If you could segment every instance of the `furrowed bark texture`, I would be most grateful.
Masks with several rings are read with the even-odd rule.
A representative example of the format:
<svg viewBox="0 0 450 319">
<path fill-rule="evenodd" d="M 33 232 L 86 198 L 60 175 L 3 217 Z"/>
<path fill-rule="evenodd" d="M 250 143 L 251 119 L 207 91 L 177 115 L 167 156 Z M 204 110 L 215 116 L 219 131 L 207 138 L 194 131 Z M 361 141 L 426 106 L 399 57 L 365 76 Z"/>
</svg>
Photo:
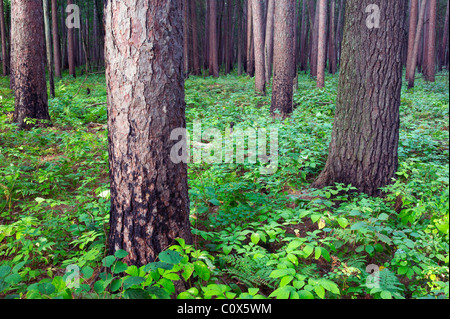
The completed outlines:
<svg viewBox="0 0 450 319">
<path fill-rule="evenodd" d="M 29 126 L 23 121 L 27 118 L 42 120 L 50 120 L 48 109 L 48 100 L 45 73 L 45 48 L 43 22 L 43 9 L 41 1 L 31 0 L 13 0 L 11 4 L 11 20 L 12 24 L 11 37 L 13 44 L 15 55 L 11 67 L 14 71 L 14 87 L 15 99 L 14 122 L 18 123 L 20 128 L 28 128 Z"/>
<path fill-rule="evenodd" d="M 284 118 L 293 112 L 293 80 L 292 75 L 293 57 L 293 41 L 294 31 L 293 26 L 295 5 L 293 0 L 276 0 L 275 7 L 274 42 L 274 73 L 272 93 L 271 114 L 276 115 L 276 110 L 279 110 L 280 116 Z"/>
<path fill-rule="evenodd" d="M 379 1 L 381 15 L 380 28 L 368 29 L 365 24 L 366 19 L 365 8 L 372 3 L 371 0 L 348 0 L 346 9 L 345 30 L 342 49 L 342 62 L 334 124 L 328 159 L 324 170 L 312 187 L 319 188 L 337 183 L 351 184 L 369 195 L 376 195 L 380 193 L 379 188 L 390 183 L 398 167 L 399 112 L 402 72 L 402 48 L 407 0 L 394 1 L 386 0 Z"/>
<path fill-rule="evenodd" d="M 109 154 L 111 190 L 111 210 L 109 244 L 110 254 L 122 248 L 130 254 L 126 258 L 126 263 L 140 266 L 154 261 L 159 253 L 173 244 L 175 238 L 183 238 L 191 244 L 192 238 L 189 221 L 189 204 L 187 178 L 187 164 L 173 164 L 170 155 L 171 149 L 176 141 L 169 140 L 172 130 L 185 127 L 185 115 L 183 61 L 183 0 L 138 0 L 130 2 L 115 0 L 108 0 L 105 4 L 105 17 L 106 35 L 105 42 L 108 103 Z"/>
</svg>

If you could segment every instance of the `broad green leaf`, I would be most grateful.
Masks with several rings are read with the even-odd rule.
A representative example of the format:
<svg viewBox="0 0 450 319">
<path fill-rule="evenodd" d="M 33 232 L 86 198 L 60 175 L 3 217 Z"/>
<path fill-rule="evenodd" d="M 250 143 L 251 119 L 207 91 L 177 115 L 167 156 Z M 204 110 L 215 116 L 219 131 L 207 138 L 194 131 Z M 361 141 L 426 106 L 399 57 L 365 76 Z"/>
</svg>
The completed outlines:
<svg viewBox="0 0 450 319">
<path fill-rule="evenodd" d="M 305 252 L 305 257 L 309 257 L 312 253 L 314 251 L 314 247 L 309 245 L 306 245 L 303 249 L 304 254 Z"/>
<path fill-rule="evenodd" d="M 325 295 L 325 291 L 323 287 L 320 285 L 316 285 L 315 287 L 314 285 L 314 290 L 318 296 L 322 299 L 324 299 Z"/>
<path fill-rule="evenodd" d="M 259 243 L 260 239 L 260 235 L 257 233 L 253 233 L 251 236 L 251 242 L 255 244 L 256 246 Z"/>
<path fill-rule="evenodd" d="M 321 247 L 315 247 L 315 259 L 319 259 L 321 257 L 322 251 Z"/>
<path fill-rule="evenodd" d="M 128 277 L 124 279 L 123 286 L 125 290 L 126 290 L 133 286 L 138 285 L 139 285 L 146 280 L 142 277 L 132 276 L 133 277 Z"/>
<path fill-rule="evenodd" d="M 121 250 L 117 250 L 114 255 L 116 258 L 121 259 L 122 259 L 128 256 L 128 252 L 124 250 L 120 249 Z"/>
<path fill-rule="evenodd" d="M 165 262 L 171 264 L 176 264 L 180 263 L 183 258 L 180 254 L 179 252 L 172 250 L 168 250 L 161 252 L 158 256 L 160 261 L 163 262 Z"/>
</svg>

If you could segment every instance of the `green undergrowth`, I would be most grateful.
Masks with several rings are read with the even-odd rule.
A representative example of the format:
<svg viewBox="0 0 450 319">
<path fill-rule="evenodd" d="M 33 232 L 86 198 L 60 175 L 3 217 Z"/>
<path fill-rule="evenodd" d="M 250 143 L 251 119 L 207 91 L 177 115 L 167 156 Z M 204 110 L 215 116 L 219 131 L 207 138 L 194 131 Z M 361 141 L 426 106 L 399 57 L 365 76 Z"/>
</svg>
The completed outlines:
<svg viewBox="0 0 450 319">
<path fill-rule="evenodd" d="M 273 174 L 261 174 L 264 163 L 189 163 L 189 190 L 191 202 L 191 222 L 195 242 L 189 246 L 182 240 L 161 254 L 156 262 L 139 268 L 123 263 L 126 252 L 120 251 L 114 256 L 106 256 L 109 213 L 106 92 L 104 74 L 72 79 L 67 75 L 55 84 L 57 96 L 49 101 L 53 127 L 20 131 L 11 121 L 14 102 L 7 78 L 0 78 L 0 296 L 6 298 L 183 298 L 269 299 L 274 298 L 377 298 L 448 298 L 449 226 L 449 94 L 448 75 L 437 77 L 437 83 L 426 83 L 419 79 L 412 91 L 403 90 L 401 102 L 400 163 L 396 178 L 379 199 L 353 192 L 351 185 L 339 185 L 315 191 L 308 187 L 324 166 L 331 134 L 339 75 L 327 76 L 325 89 L 317 90 L 313 78 L 299 74 L 299 87 L 294 96 L 295 109 L 291 119 L 275 120 L 270 116 L 270 87 L 266 97 L 254 96 L 254 79 L 233 74 L 217 78 L 192 77 L 186 82 L 187 128 L 193 134 L 195 120 L 200 121 L 203 132 L 212 127 L 221 131 L 254 128 L 278 128 L 278 164 Z"/>
</svg>

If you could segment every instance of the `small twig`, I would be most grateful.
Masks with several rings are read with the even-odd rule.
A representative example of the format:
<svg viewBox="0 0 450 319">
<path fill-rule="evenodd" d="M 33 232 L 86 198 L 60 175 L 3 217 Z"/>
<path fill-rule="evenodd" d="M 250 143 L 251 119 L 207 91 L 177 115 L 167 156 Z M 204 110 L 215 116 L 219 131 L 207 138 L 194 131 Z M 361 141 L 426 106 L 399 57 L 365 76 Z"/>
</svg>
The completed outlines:
<svg viewBox="0 0 450 319">
<path fill-rule="evenodd" d="M 107 104 L 107 102 L 103 102 L 99 103 L 97 103 L 90 105 L 85 106 L 87 107 L 92 107 L 96 106 L 103 105 Z"/>
<path fill-rule="evenodd" d="M 86 74 L 86 76 L 79 88 L 77 92 L 72 98 L 74 98 L 80 93 L 81 89 L 82 88 L 84 84 L 87 80 L 89 74 Z"/>
</svg>

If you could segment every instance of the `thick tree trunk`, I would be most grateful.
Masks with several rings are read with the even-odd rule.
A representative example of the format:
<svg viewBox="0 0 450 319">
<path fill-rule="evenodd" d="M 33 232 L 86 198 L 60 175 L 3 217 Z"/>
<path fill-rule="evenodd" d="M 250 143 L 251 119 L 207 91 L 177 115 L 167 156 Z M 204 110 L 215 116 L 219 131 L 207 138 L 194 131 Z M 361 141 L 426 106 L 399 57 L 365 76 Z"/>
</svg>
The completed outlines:
<svg viewBox="0 0 450 319">
<path fill-rule="evenodd" d="M 50 90 L 50 94 L 54 99 L 55 95 L 55 89 L 54 78 L 53 65 L 52 46 L 50 26 L 50 18 L 49 5 L 48 0 L 43 0 L 44 25 L 45 31 L 46 52 L 47 56 L 47 65 L 49 81 Z"/>
<path fill-rule="evenodd" d="M 326 29 L 327 7 L 326 0 L 318 0 L 320 5 L 318 14 L 319 16 L 318 39 L 317 62 L 317 88 L 323 88 L 325 83 L 325 76 L 326 54 Z"/>
<path fill-rule="evenodd" d="M 416 33 L 418 14 L 418 0 L 411 0 L 410 11 L 409 23 L 408 44 L 407 66 L 406 67 L 407 72 L 406 73 L 406 79 L 408 82 L 409 78 L 409 72 L 412 61 L 412 57 L 414 48 L 414 42 Z"/>
<path fill-rule="evenodd" d="M 198 33 L 197 12 L 196 1 L 197 0 L 190 0 L 191 17 L 192 29 L 192 45 L 193 51 L 192 49 L 193 55 L 193 74 L 196 75 L 200 75 L 201 73 L 200 63 L 199 56 Z"/>
<path fill-rule="evenodd" d="M 418 57 L 419 47 L 424 21 L 426 5 L 427 0 L 423 0 L 423 2 L 421 5 L 420 10 L 419 17 L 415 34 L 414 45 L 412 55 L 411 63 L 408 70 L 407 71 L 409 72 L 408 79 L 408 89 L 410 89 L 414 87 L 415 79 L 415 75 Z"/>
<path fill-rule="evenodd" d="M 427 62 L 426 63 L 427 68 L 424 73 L 424 78 L 426 81 L 433 82 L 435 81 L 435 66 L 436 44 L 436 26 L 437 4 L 437 0 L 429 0 L 429 13 L 428 17 L 429 21 L 428 26 L 428 33 L 426 47 L 426 53 L 425 58 Z"/>
<path fill-rule="evenodd" d="M 266 91 L 265 72 L 264 47 L 265 47 L 264 38 L 264 32 L 263 21 L 264 17 L 263 4 L 262 0 L 252 0 L 253 23 L 255 56 L 255 87 L 257 94 L 265 95 Z"/>
<path fill-rule="evenodd" d="M 67 51 L 68 55 L 69 73 L 71 75 L 76 78 L 75 63 L 75 45 L 74 32 L 74 28 L 70 27 L 69 27 L 67 31 Z M 67 0 L 67 4 L 68 6 L 73 4 L 73 0 Z"/>
<path fill-rule="evenodd" d="M 293 110 L 293 87 L 292 83 L 293 47 L 293 43 L 292 39 L 294 34 L 294 28 L 293 30 L 295 3 L 291 0 L 276 0 L 275 9 L 274 40 L 274 73 L 272 93 L 271 112 L 272 116 L 285 118 L 291 114 Z"/>
<path fill-rule="evenodd" d="M 266 83 L 269 84 L 271 79 L 272 73 L 273 57 L 274 35 L 274 22 L 275 0 L 268 0 L 267 18 L 265 38 L 265 75 Z"/>
<path fill-rule="evenodd" d="M 217 18 L 217 0 L 209 0 L 210 11 L 209 16 L 209 53 L 210 57 L 209 62 L 209 74 L 215 77 L 219 77 L 219 64 L 218 49 Z"/>
<path fill-rule="evenodd" d="M 45 48 L 43 22 L 43 11 L 42 2 L 31 0 L 12 0 L 11 5 L 12 11 L 11 15 L 12 33 L 11 38 L 13 42 L 14 52 L 14 58 L 11 67 L 14 71 L 14 89 L 15 99 L 14 122 L 19 124 L 19 128 L 27 128 L 33 125 L 25 123 L 27 118 L 41 120 L 50 120 L 48 109 L 48 100 L 45 73 Z"/>
<path fill-rule="evenodd" d="M 380 195 L 380 188 L 391 183 L 398 166 L 398 148 L 400 117 L 399 112 L 402 81 L 402 63 L 401 59 L 405 16 L 407 5 L 407 0 L 381 0 L 377 3 L 383 10 L 383 17 L 380 21 L 380 28 L 365 28 L 366 15 L 365 8 L 373 2 L 370 0 L 347 0 L 345 30 L 342 49 L 341 70 L 332 136 L 327 163 L 322 173 L 311 187 L 320 188 L 338 183 L 349 184 L 370 195 Z"/>
<path fill-rule="evenodd" d="M 244 26 L 242 15 L 243 17 L 243 11 L 241 7 L 241 1 L 237 0 L 238 9 L 237 10 L 238 27 L 237 36 L 237 42 L 238 40 L 237 47 L 237 56 L 238 72 L 238 76 L 242 76 L 243 64 L 243 58 L 244 36 L 243 38 L 244 31 L 243 24 Z"/>
<path fill-rule="evenodd" d="M 120 249 L 126 250 L 129 254 L 124 260 L 130 265 L 142 266 L 155 261 L 159 253 L 175 243 L 175 238 L 184 238 L 188 244 L 193 242 L 189 222 L 189 203 L 187 177 L 187 165 L 183 163 L 175 164 L 171 157 L 171 150 L 175 142 L 171 140 L 171 133 L 178 128 L 185 128 L 185 115 L 183 61 L 183 0 L 164 0 L 153 2 L 146 0 L 138 0 L 128 3 L 118 0 L 107 0 L 105 4 L 106 47 L 106 76 L 108 92 L 108 116 L 111 199 L 109 250 L 111 254 Z"/>
<path fill-rule="evenodd" d="M 8 74 L 8 55 L 6 41 L 6 37 L 7 37 L 5 24 L 4 11 L 4 5 L 2 0 L 0 0 L 0 29 L 1 35 L 2 55 L 2 68 L 3 76 L 7 76 Z"/>
</svg>

